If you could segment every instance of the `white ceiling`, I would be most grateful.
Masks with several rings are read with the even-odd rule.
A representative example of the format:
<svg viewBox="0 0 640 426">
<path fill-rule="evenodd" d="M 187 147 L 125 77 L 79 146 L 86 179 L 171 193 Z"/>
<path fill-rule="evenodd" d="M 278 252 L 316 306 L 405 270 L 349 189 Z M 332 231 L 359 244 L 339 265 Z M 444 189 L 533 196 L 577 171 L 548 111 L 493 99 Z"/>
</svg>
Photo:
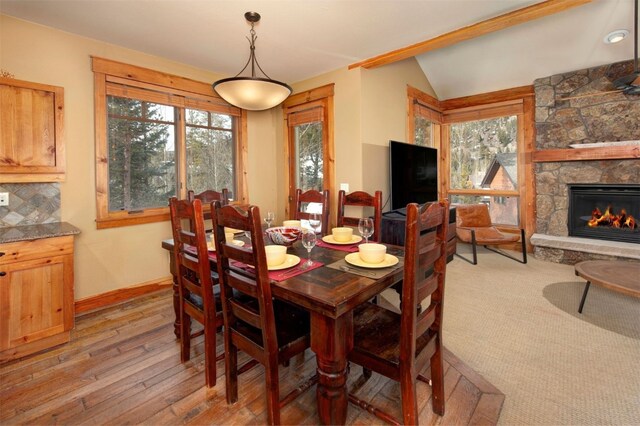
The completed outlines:
<svg viewBox="0 0 640 426">
<path fill-rule="evenodd" d="M 246 11 L 257 11 L 263 16 L 257 27 L 256 51 L 260 65 L 272 78 L 291 83 L 303 80 L 397 48 L 416 43 L 503 13 L 538 2 L 530 0 L 0 0 L 0 13 L 173 60 L 226 75 L 235 75 L 245 64 L 249 53 L 247 37 L 250 29 L 243 16 Z M 607 33 L 620 27 L 633 31 L 633 0 L 596 0 L 592 3 L 561 13 L 422 55 L 416 58 L 440 99 L 444 99 L 529 84 L 536 78 L 633 58 L 632 36 L 615 45 L 606 45 L 601 41 Z"/>
</svg>

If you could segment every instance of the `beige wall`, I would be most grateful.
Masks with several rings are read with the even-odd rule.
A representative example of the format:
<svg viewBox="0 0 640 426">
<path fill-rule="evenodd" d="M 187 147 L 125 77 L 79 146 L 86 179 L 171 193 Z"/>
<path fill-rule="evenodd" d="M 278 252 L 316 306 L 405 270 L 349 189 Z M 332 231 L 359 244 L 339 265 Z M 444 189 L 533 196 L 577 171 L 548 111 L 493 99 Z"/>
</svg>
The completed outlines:
<svg viewBox="0 0 640 426">
<path fill-rule="evenodd" d="M 406 60 L 379 68 L 368 70 L 360 68 L 349 71 L 346 67 L 293 85 L 294 92 L 299 92 L 335 82 L 335 94 L 334 98 L 335 114 L 336 188 L 342 183 L 349 183 L 350 191 L 363 190 L 373 193 L 376 189 L 382 190 L 384 199 L 388 198 L 388 141 L 392 139 L 402 141 L 406 140 L 407 84 L 436 97 L 434 91 L 415 59 L 411 58 Z M 283 136 L 279 135 L 277 143 L 282 144 Z M 333 194 L 332 202 L 337 202 L 337 194 Z"/>
<path fill-rule="evenodd" d="M 60 86 L 65 88 L 65 119 L 67 167 L 66 180 L 61 186 L 61 219 L 81 228 L 82 233 L 76 238 L 75 277 L 75 298 L 79 299 L 169 276 L 168 255 L 160 246 L 161 240 L 170 237 L 170 224 L 166 222 L 102 230 L 97 230 L 95 224 L 95 175 L 93 75 L 91 69 L 90 55 L 97 56 L 170 73 L 206 82 L 217 80 L 220 75 L 167 60 L 67 33 L 2 15 L 0 19 L 0 67 L 13 74 L 18 79 Z M 275 155 L 275 126 L 279 124 L 274 111 L 250 113 L 248 119 L 249 147 L 249 196 L 252 203 L 276 206 L 271 194 L 276 190 L 275 180 L 276 174 L 273 159 Z M 257 178 L 257 170 L 269 179 Z"/>
<path fill-rule="evenodd" d="M 65 87 L 65 120 L 67 155 L 67 180 L 61 185 L 62 219 L 79 227 L 83 233 L 76 239 L 76 299 L 163 278 L 168 276 L 168 255 L 160 246 L 161 239 L 170 237 L 170 227 L 168 222 L 101 230 L 95 228 L 95 180 L 93 102 L 93 76 L 90 66 L 90 54 L 207 82 L 214 81 L 222 76 L 207 71 L 19 20 L 3 15 L 0 22 L 0 67 L 14 74 L 19 79 Z M 387 140 L 392 139 L 404 140 L 406 132 L 406 88 L 408 84 L 433 95 L 433 90 L 413 58 L 396 64 L 372 70 L 342 68 L 292 85 L 295 93 L 334 82 L 336 183 L 349 183 L 351 191 L 359 189 L 370 191 L 381 188 L 387 198 Z M 266 112 L 248 112 L 248 182 L 250 203 L 259 205 L 262 210 L 275 210 L 283 221 L 286 201 L 283 120 L 281 107 Z"/>
</svg>

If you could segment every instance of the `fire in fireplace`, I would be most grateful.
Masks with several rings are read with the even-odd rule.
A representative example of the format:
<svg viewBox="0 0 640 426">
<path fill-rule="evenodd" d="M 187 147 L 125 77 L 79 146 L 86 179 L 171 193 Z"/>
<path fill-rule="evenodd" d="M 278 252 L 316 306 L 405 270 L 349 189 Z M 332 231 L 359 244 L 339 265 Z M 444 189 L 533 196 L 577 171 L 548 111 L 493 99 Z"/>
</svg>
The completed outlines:
<svg viewBox="0 0 640 426">
<path fill-rule="evenodd" d="M 590 227 L 607 226 L 615 228 L 624 228 L 635 229 L 637 225 L 635 218 L 631 215 L 627 214 L 626 210 L 622 209 L 620 214 L 615 214 L 611 206 L 610 205 L 604 213 L 601 213 L 600 209 L 596 208 L 593 211 L 590 220 L 586 223 Z"/>
<path fill-rule="evenodd" d="M 640 229 L 636 218 L 640 217 L 640 185 L 630 184 L 569 184 L 569 215 L 568 219 L 569 235 L 590 238 L 636 243 L 640 244 Z"/>
</svg>

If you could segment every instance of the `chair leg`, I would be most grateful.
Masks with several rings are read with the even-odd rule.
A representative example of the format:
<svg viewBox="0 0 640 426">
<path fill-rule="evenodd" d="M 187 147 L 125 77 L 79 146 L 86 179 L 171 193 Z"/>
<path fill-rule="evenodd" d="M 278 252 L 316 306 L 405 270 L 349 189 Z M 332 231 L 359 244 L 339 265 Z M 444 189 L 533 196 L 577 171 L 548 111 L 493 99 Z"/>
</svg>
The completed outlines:
<svg viewBox="0 0 640 426">
<path fill-rule="evenodd" d="M 238 399 L 238 380 L 237 357 L 237 349 L 233 343 L 231 343 L 231 339 L 229 335 L 230 333 L 225 331 L 225 375 L 226 397 L 228 404 L 234 404 Z"/>
<path fill-rule="evenodd" d="M 205 324 L 205 331 L 204 335 L 205 343 L 205 378 L 207 387 L 210 388 L 215 386 L 217 377 L 216 376 L 216 330 Z"/>
<path fill-rule="evenodd" d="M 191 331 L 191 317 L 185 313 L 183 308 L 181 305 L 180 309 L 181 323 L 181 329 L 180 333 L 181 339 L 181 361 L 182 363 L 186 362 L 190 360 L 190 353 Z"/>
<path fill-rule="evenodd" d="M 267 411 L 267 421 L 269 425 L 280 425 L 280 411 L 279 388 L 278 363 L 276 358 L 274 359 L 265 366 L 265 383 L 266 389 Z"/>
<path fill-rule="evenodd" d="M 442 354 L 442 346 L 439 335 L 436 344 L 436 350 L 431 359 L 431 371 L 432 393 L 432 408 L 435 413 L 443 417 L 445 411 L 444 390 L 444 372 Z"/>
<path fill-rule="evenodd" d="M 586 301 L 587 294 L 589 290 L 590 286 L 590 281 L 587 281 L 584 290 L 579 307 L 578 312 L 581 313 L 582 313 L 585 301 Z"/>
<path fill-rule="evenodd" d="M 524 229 L 520 229 L 521 233 L 522 260 L 496 249 L 491 248 L 485 245 L 484 247 L 488 250 L 521 263 L 526 264 L 527 262 L 526 242 Z"/>
<path fill-rule="evenodd" d="M 410 371 L 405 373 L 400 376 L 401 399 L 403 422 L 404 425 L 417 425 L 418 423 L 417 399 L 415 378 L 411 377 Z"/>
<path fill-rule="evenodd" d="M 475 230 L 471 230 L 471 235 L 472 239 L 471 244 L 472 245 L 473 261 L 472 261 L 457 253 L 457 249 L 454 254 L 463 260 L 474 265 L 477 265 L 477 244 L 475 236 Z"/>
<path fill-rule="evenodd" d="M 523 261 L 522 263 L 526 264 L 527 262 L 527 255 L 526 240 L 525 233 L 524 229 L 521 228 L 521 240 L 523 257 Z"/>
</svg>

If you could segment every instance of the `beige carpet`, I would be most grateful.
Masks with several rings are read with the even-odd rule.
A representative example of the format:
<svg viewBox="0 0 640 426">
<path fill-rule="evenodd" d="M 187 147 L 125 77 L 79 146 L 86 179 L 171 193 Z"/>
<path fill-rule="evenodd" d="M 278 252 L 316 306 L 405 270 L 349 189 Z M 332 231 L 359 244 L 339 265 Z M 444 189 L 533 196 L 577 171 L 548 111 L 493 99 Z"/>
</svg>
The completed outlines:
<svg viewBox="0 0 640 426">
<path fill-rule="evenodd" d="M 582 315 L 577 312 L 585 281 L 575 276 L 572 266 L 539 261 L 532 257 L 526 266 L 480 248 L 478 265 L 474 266 L 456 257 L 448 266 L 445 297 L 444 344 L 455 354 L 506 394 L 499 424 L 582 425 L 640 425 L 640 300 L 591 286 Z M 460 252 L 470 252 L 468 245 L 460 245 Z"/>
</svg>

